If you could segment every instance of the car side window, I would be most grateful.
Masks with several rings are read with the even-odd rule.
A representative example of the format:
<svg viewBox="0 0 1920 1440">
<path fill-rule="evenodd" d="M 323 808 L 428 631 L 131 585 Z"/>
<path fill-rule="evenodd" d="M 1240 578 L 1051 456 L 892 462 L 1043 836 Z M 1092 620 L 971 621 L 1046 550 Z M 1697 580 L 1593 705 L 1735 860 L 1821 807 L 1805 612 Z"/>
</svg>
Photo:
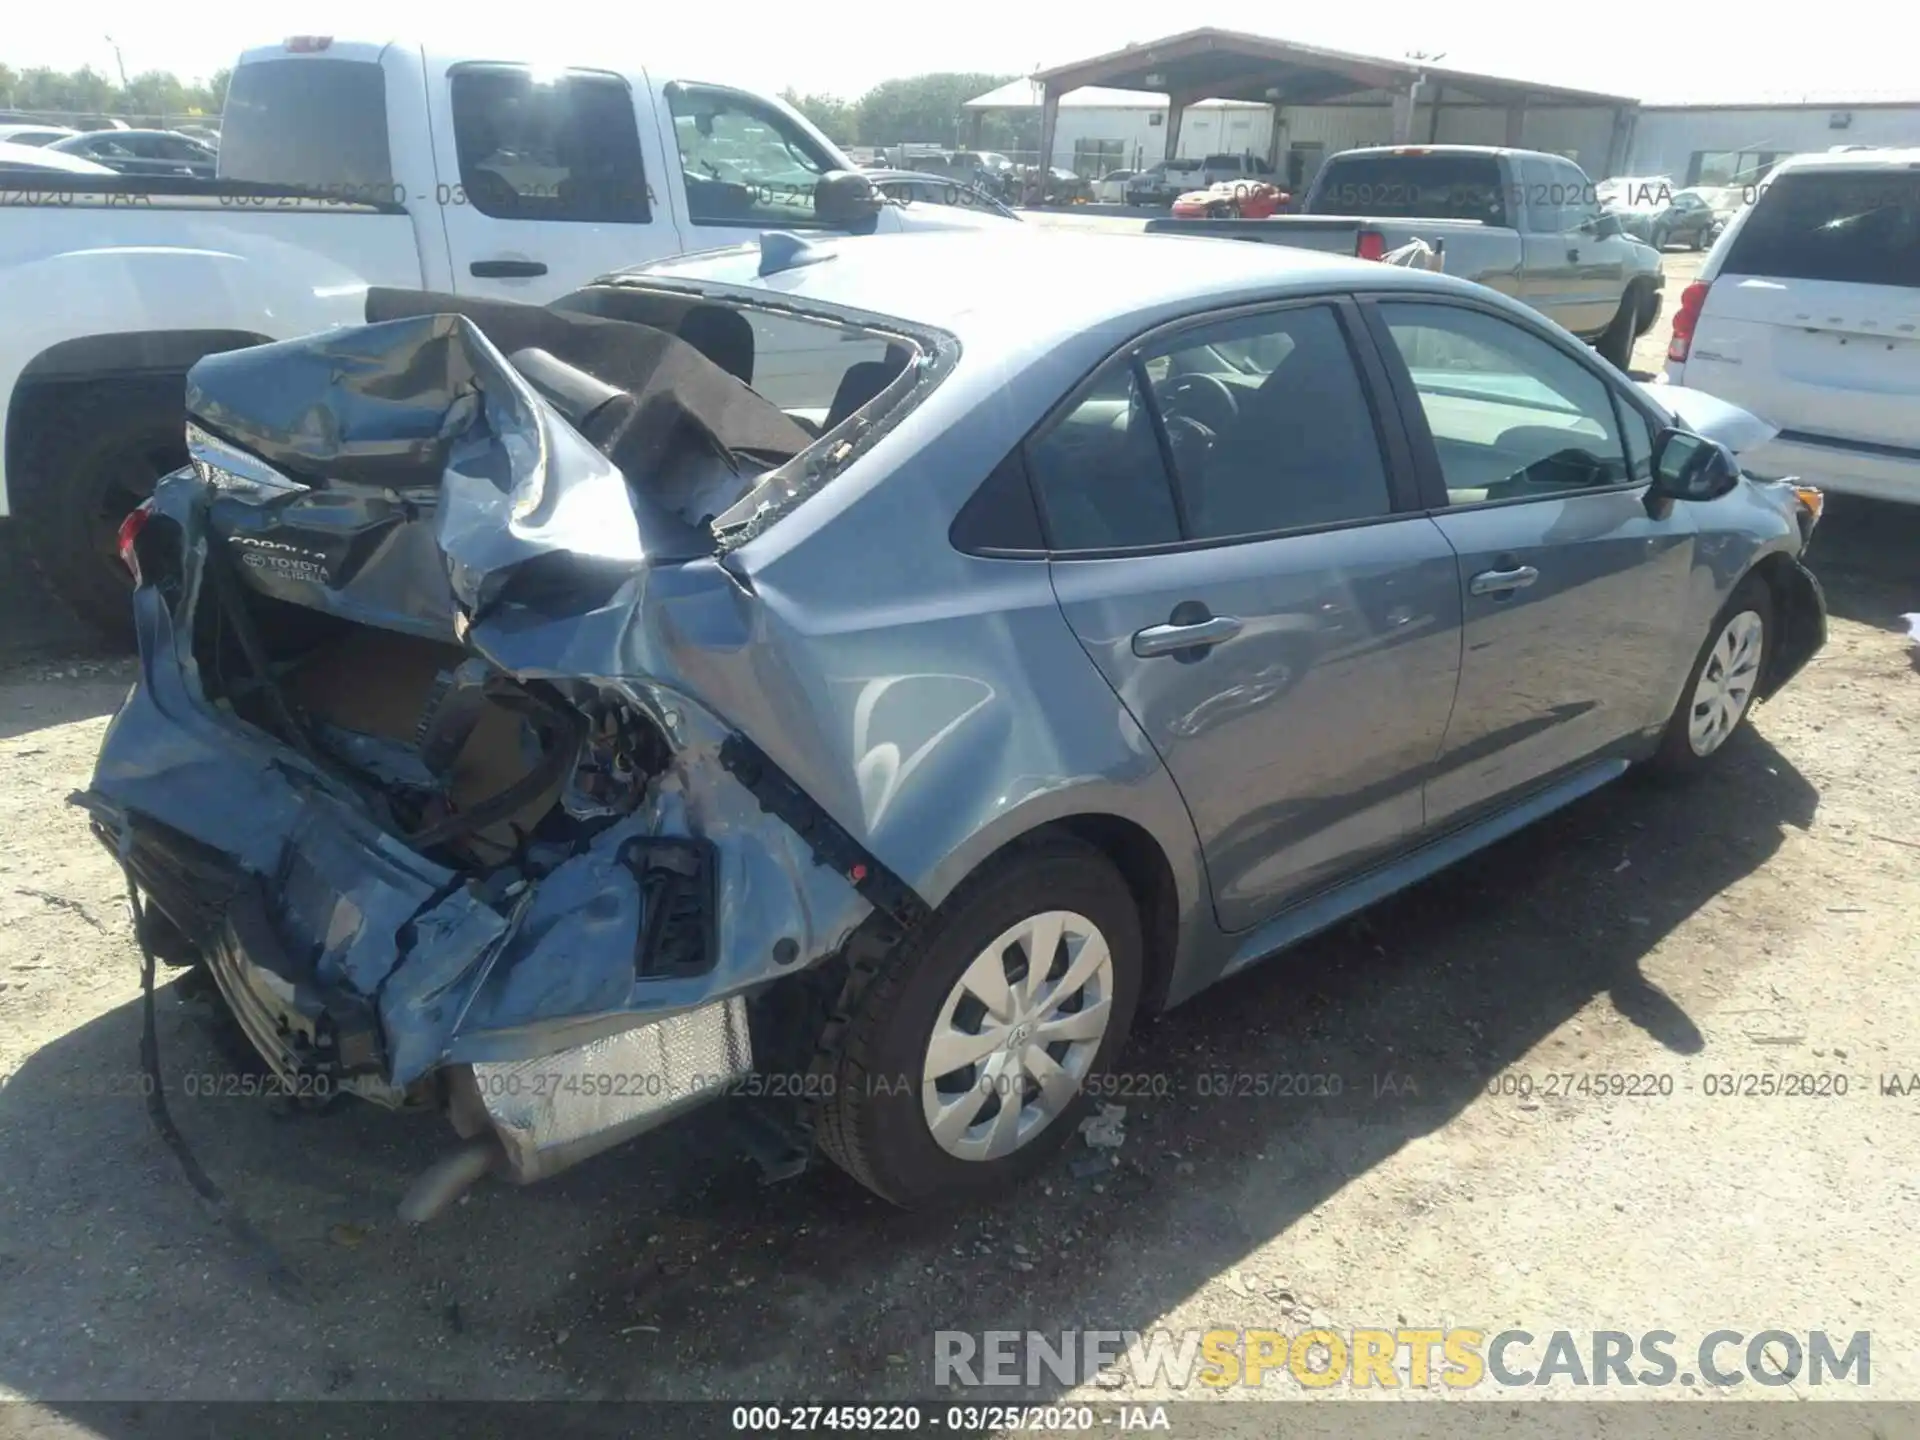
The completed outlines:
<svg viewBox="0 0 1920 1440">
<path fill-rule="evenodd" d="M 817 223 L 815 189 L 822 176 L 837 167 L 831 156 L 786 115 L 755 97 L 720 87 L 676 82 L 666 88 L 692 222 L 696 224 L 758 226 L 769 223 L 806 226 Z"/>
<path fill-rule="evenodd" d="M 1529 231 L 1536 233 L 1553 233 L 1562 230 L 1561 206 L 1556 196 L 1555 176 L 1551 168 L 1542 158 L 1522 157 L 1520 163 L 1520 176 L 1523 202 Z"/>
<path fill-rule="evenodd" d="M 1597 217 L 1601 210 L 1596 188 L 1581 169 L 1569 160 L 1554 161 L 1551 167 L 1555 196 L 1561 206 L 1561 229 L 1572 230 Z"/>
<path fill-rule="evenodd" d="M 651 214 L 631 91 L 620 77 L 575 72 L 539 82 L 525 67 L 489 64 L 457 67 L 450 72 L 450 101 L 463 196 L 480 213 L 496 218 L 585 222 L 646 223 Z"/>
<path fill-rule="evenodd" d="M 1392 513 L 1392 500 L 1377 431 L 1342 324 L 1332 307 L 1317 304 L 1250 316 L 1185 332 L 1146 361 L 1167 433 L 1192 539 L 1222 539 L 1376 518 Z"/>
<path fill-rule="evenodd" d="M 1087 387 L 1079 401 L 1026 446 L 1027 467 L 1040 501 L 1050 549 L 1059 552 L 1102 550 L 1178 542 L 1182 538 L 1171 486 L 1147 401 L 1130 362 L 1114 362 Z"/>
<path fill-rule="evenodd" d="M 1626 483 L 1633 474 L 1610 387 L 1597 375 L 1548 341 L 1511 321 L 1464 307 L 1391 301 L 1378 310 L 1408 371 L 1433 439 L 1451 506 L 1555 495 Z"/>
<path fill-rule="evenodd" d="M 1617 402 L 1631 479 L 1643 483 L 1650 482 L 1652 478 L 1653 443 L 1655 428 L 1641 410 L 1619 398 Z"/>
</svg>

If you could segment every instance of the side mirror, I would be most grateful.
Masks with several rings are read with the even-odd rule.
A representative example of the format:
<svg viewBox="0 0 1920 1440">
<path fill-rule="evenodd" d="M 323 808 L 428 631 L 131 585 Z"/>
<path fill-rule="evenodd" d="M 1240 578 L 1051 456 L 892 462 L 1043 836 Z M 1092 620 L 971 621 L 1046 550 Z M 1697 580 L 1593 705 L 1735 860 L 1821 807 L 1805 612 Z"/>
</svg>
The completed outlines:
<svg viewBox="0 0 1920 1440">
<path fill-rule="evenodd" d="M 1736 459 L 1723 445 L 1693 433 L 1666 427 L 1655 437 L 1652 462 L 1653 476 L 1647 499 L 1650 513 L 1658 503 L 1662 515 L 1672 500 L 1709 501 L 1731 492 L 1739 482 L 1740 472 Z"/>
<path fill-rule="evenodd" d="M 1605 239 L 1623 233 L 1623 224 L 1618 214 L 1610 211 L 1603 211 L 1583 224 L 1581 228 L 1597 239 Z"/>
<path fill-rule="evenodd" d="M 866 175 L 854 171 L 834 170 L 823 175 L 814 187 L 815 214 L 818 221 L 825 225 L 851 230 L 870 229 L 884 206 L 884 199 Z"/>
</svg>

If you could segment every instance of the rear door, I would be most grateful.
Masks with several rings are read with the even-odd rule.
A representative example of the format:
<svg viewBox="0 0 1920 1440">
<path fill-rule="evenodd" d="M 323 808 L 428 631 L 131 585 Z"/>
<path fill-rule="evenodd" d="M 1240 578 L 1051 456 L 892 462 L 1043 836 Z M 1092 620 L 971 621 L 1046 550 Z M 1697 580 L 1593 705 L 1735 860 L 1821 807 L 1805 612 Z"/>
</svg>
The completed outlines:
<svg viewBox="0 0 1920 1440">
<path fill-rule="evenodd" d="M 1688 631 L 1695 527 L 1689 506 L 1675 504 L 1665 519 L 1650 519 L 1643 502 L 1651 468 L 1653 421 L 1595 359 L 1519 321 L 1463 302 L 1383 299 L 1372 307 L 1375 328 L 1404 395 L 1435 521 L 1458 554 L 1464 640 L 1459 688 L 1439 765 L 1426 790 L 1427 823 L 1443 827 L 1546 783 L 1665 719 L 1699 638 Z"/>
<path fill-rule="evenodd" d="M 1459 594 L 1452 549 L 1417 505 L 1395 416 L 1377 413 L 1351 341 L 1356 312 L 1341 302 L 1310 302 L 1199 322 L 1111 362 L 1027 449 L 1050 540 L 1054 583 L 1067 620 L 1174 777 L 1198 828 L 1219 925 L 1235 932 L 1412 840 L 1423 825 L 1421 790 L 1452 706 L 1459 656 Z"/>
<path fill-rule="evenodd" d="M 1893 447 L 1920 455 L 1920 169 L 1885 166 L 1871 168 L 1788 170 L 1769 183 L 1732 237 L 1712 281 L 1684 370 L 1684 382 L 1745 408 L 1789 432 Z"/>
<path fill-rule="evenodd" d="M 433 102 L 433 147 L 439 182 L 434 198 L 443 217 L 456 292 L 539 304 L 582 286 L 604 273 L 679 253 L 681 240 L 668 207 L 658 202 L 652 183 L 664 163 L 651 117 L 651 97 L 618 72 L 578 69 L 540 76 L 521 63 L 464 62 L 439 69 L 430 64 L 429 73 L 438 75 Z"/>
</svg>

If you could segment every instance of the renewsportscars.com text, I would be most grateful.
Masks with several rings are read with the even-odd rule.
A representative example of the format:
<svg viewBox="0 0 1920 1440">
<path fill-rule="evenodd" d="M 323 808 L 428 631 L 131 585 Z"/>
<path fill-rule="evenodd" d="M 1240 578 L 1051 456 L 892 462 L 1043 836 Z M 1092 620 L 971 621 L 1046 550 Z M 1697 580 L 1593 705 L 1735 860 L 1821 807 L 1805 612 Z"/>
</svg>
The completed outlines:
<svg viewBox="0 0 1920 1440">
<path fill-rule="evenodd" d="M 1865 1331 L 1838 1336 L 1819 1331 L 1717 1329 L 1690 1340 L 1665 1330 L 1571 1332 L 1397 1326 L 1343 1330 L 1313 1328 L 1291 1333 L 1267 1329 L 935 1332 L 933 1383 L 974 1387 L 1111 1384 L 1188 1389 L 1258 1388 L 1270 1383 L 1319 1389 L 1342 1385 L 1363 1389 L 1567 1386 L 1602 1387 L 1846 1385 L 1864 1387 L 1871 1383 L 1871 1335 Z"/>
</svg>

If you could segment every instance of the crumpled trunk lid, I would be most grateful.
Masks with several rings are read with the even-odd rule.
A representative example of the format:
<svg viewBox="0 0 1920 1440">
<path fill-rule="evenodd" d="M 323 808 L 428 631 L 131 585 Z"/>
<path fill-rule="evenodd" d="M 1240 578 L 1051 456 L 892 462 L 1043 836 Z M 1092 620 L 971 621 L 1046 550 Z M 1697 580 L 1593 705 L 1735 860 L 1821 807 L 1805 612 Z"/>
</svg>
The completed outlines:
<svg viewBox="0 0 1920 1440">
<path fill-rule="evenodd" d="M 468 305 L 484 314 L 416 314 L 203 360 L 189 376 L 191 468 L 161 482 L 139 542 L 146 578 L 134 597 L 144 676 L 111 726 L 85 804 L 144 892 L 199 945 L 255 1044 L 276 1068 L 329 1067 L 334 1082 L 391 1101 L 447 1063 L 506 1065 L 591 1047 L 650 1022 L 703 1013 L 834 952 L 867 913 L 877 885 L 909 906 L 917 901 L 768 763 L 743 781 L 739 755 L 760 755 L 687 681 L 685 656 L 749 655 L 756 601 L 715 559 L 706 520 L 814 437 L 674 337 L 642 326 L 519 306 Z"/>
</svg>

